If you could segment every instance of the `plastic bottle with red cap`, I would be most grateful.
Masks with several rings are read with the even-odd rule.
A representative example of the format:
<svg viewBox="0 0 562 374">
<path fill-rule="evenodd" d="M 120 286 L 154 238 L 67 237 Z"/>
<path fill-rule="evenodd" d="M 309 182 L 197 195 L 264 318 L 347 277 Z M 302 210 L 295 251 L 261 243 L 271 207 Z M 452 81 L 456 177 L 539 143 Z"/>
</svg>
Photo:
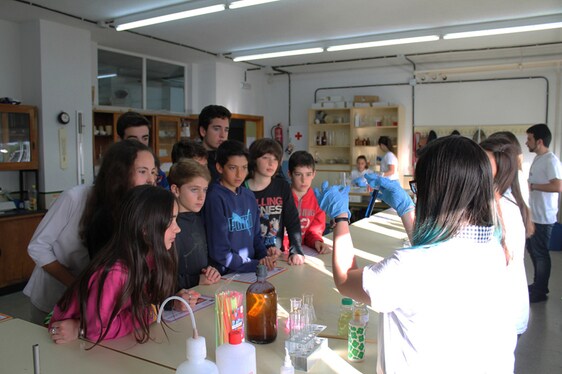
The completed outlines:
<svg viewBox="0 0 562 374">
<path fill-rule="evenodd" d="M 229 332 L 229 342 L 221 345 L 216 350 L 216 363 L 220 374 L 257 374 L 256 361 L 256 354 L 255 347 L 248 343 L 242 342 L 241 330 L 234 330 Z"/>
</svg>

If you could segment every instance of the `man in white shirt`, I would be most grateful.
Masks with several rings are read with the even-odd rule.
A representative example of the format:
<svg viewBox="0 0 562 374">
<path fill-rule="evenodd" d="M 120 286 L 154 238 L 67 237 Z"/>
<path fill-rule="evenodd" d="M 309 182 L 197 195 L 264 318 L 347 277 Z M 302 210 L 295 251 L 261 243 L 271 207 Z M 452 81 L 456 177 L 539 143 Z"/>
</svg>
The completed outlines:
<svg viewBox="0 0 562 374">
<path fill-rule="evenodd" d="M 557 220 L 558 204 L 558 195 L 562 190 L 562 173 L 559 159 L 548 148 L 552 138 L 551 132 L 545 124 L 538 124 L 527 129 L 527 144 L 529 151 L 537 154 L 531 166 L 528 180 L 529 186 L 529 202 L 532 219 L 535 225 L 535 232 L 531 238 L 527 239 L 527 246 L 535 271 L 533 284 L 529 285 L 529 297 L 531 303 L 545 301 L 549 292 L 548 285 L 551 268 L 551 261 L 549 253 L 549 245 L 552 228 Z"/>
</svg>

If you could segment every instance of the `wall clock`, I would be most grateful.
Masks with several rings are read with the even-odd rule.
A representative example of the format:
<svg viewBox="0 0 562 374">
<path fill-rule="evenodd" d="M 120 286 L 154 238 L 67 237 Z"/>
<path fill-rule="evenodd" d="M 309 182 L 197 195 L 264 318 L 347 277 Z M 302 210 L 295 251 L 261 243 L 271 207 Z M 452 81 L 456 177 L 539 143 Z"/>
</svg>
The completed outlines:
<svg viewBox="0 0 562 374">
<path fill-rule="evenodd" d="M 61 111 L 57 117 L 58 122 L 62 124 L 68 124 L 70 120 L 70 118 L 69 114 L 63 111 L 62 112 Z"/>
</svg>

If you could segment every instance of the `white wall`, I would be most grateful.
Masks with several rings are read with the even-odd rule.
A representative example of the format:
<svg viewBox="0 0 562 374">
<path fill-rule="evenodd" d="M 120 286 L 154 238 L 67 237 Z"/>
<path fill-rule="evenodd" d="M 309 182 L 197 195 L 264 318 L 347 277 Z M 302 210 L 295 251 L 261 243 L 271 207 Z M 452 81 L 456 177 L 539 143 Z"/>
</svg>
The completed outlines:
<svg viewBox="0 0 562 374">
<path fill-rule="evenodd" d="M 2 53 L 0 53 L 0 72 L 10 72 L 10 74 L 6 74 L 0 73 L 0 97 L 9 97 L 21 100 L 21 94 L 20 77 L 21 73 L 20 54 L 20 42 L 19 25 L 16 23 L 0 20 L 0 46 L 2 46 Z"/>
<path fill-rule="evenodd" d="M 192 73 L 192 84 L 190 110 L 191 108 L 192 113 L 199 113 L 201 109 L 210 104 L 216 104 L 216 92 L 217 88 L 216 81 L 216 63 L 210 63 L 208 64 L 193 64 L 191 71 Z"/>
<path fill-rule="evenodd" d="M 264 74 L 260 72 L 249 71 L 246 75 L 246 82 L 251 85 L 251 89 L 242 89 L 241 84 L 244 80 L 245 65 L 240 65 L 217 61 L 209 64 L 194 64 L 192 68 L 192 77 L 193 91 L 191 106 L 193 112 L 198 113 L 206 106 L 211 104 L 222 105 L 234 113 L 252 115 L 264 115 L 265 109 L 265 84 L 266 78 Z"/>
<path fill-rule="evenodd" d="M 92 162 L 92 130 L 91 81 L 90 32 L 48 21 L 40 20 L 21 24 L 22 44 L 26 46 L 22 51 L 22 65 L 25 72 L 22 76 L 22 91 L 24 102 L 38 106 L 39 112 L 39 139 L 41 155 L 40 164 L 40 188 L 41 196 L 66 189 L 79 183 L 78 173 L 77 130 L 77 112 L 82 112 L 85 126 L 83 144 L 85 183 L 91 183 L 93 179 Z M 59 129 L 64 127 L 67 132 L 66 150 L 68 157 L 68 167 L 63 169 L 59 160 Z M 69 113 L 72 119 L 68 125 L 60 125 L 56 119 L 61 110 Z"/>
<path fill-rule="evenodd" d="M 416 125 L 422 126 L 431 125 L 437 126 L 482 124 L 486 125 L 514 123 L 536 123 L 545 121 L 547 94 L 546 90 L 547 81 L 543 79 L 517 80 L 449 83 L 443 84 L 421 85 L 416 87 Z"/>
<path fill-rule="evenodd" d="M 216 97 L 217 103 L 226 107 L 234 113 L 253 115 L 264 115 L 264 93 L 263 89 L 264 75 L 260 73 L 256 73 L 251 71 L 246 73 L 246 82 L 252 87 L 249 89 L 244 89 L 241 85 L 244 80 L 244 73 L 247 66 L 228 63 L 217 63 Z"/>
<path fill-rule="evenodd" d="M 418 84 L 415 88 L 415 124 L 419 126 L 532 124 L 545 122 L 546 94 L 546 85 L 543 79 L 536 80 L 496 81 L 431 85 Z M 408 83 L 413 73 L 402 67 L 383 68 L 308 74 L 295 74 L 291 76 L 292 95 L 291 126 L 291 141 L 297 149 L 307 149 L 308 140 L 307 113 L 314 100 L 314 92 L 317 88 L 343 86 L 395 83 Z M 410 150 L 412 146 L 412 92 L 411 86 L 379 87 L 321 90 L 317 96 L 341 95 L 347 100 L 352 100 L 354 95 L 378 95 L 381 101 L 402 105 L 405 109 L 405 125 L 401 134 L 400 148 Z M 561 142 L 560 93 L 560 71 L 555 67 L 536 70 L 530 70 L 473 74 L 459 78 L 468 79 L 485 79 L 534 76 L 541 75 L 546 76 L 550 84 L 548 124 L 553 134 L 553 143 L 550 148 L 560 156 Z M 286 76 L 272 76 L 267 83 L 266 122 L 266 134 L 270 133 L 269 128 L 279 122 L 287 124 L 288 85 Z M 411 173 L 411 160 L 400 160 L 400 173 Z M 298 141 L 294 136 L 298 131 L 305 136 Z M 456 77 L 449 77 L 450 82 Z"/>
<path fill-rule="evenodd" d="M 290 141 L 295 146 L 295 150 L 306 150 L 308 146 L 308 111 L 314 101 L 315 90 L 319 88 L 373 84 L 408 83 L 408 77 L 403 68 L 389 68 L 385 69 L 357 70 L 308 74 L 291 74 L 291 116 Z M 411 131 L 408 136 L 406 132 L 411 126 L 412 121 L 411 114 L 411 89 L 409 85 L 399 86 L 324 90 L 318 93 L 318 97 L 334 95 L 340 95 L 350 102 L 354 95 L 378 95 L 382 101 L 402 105 L 406 108 L 405 115 L 405 126 L 401 128 L 401 139 L 411 138 Z M 269 78 L 267 83 L 266 128 L 265 133 L 269 134 L 270 128 L 280 122 L 286 130 L 289 122 L 288 105 L 288 79 L 286 75 L 277 75 Z M 408 160 L 400 160 L 400 171 L 403 175 L 407 173 Z M 299 132 L 303 137 L 299 140 L 294 136 Z M 285 145 L 289 140 L 285 138 Z"/>
</svg>

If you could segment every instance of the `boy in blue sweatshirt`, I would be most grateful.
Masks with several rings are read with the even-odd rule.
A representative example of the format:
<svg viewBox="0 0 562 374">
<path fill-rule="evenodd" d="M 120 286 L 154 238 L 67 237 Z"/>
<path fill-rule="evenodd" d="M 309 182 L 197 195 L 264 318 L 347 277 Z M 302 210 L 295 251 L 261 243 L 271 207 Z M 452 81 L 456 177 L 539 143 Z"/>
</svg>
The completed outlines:
<svg viewBox="0 0 562 374">
<path fill-rule="evenodd" d="M 276 255 L 275 251 L 268 252 L 261 237 L 260 216 L 257 204 L 253 193 L 241 185 L 244 181 L 248 173 L 248 152 L 243 143 L 233 140 L 224 141 L 218 148 L 216 155 L 216 168 L 220 175 L 219 182 L 211 184 L 208 189 L 206 202 L 203 210 L 207 235 L 208 248 L 211 265 L 218 269 L 221 275 L 234 272 L 255 272 L 257 265 L 261 263 L 272 269 L 276 262 Z"/>
</svg>

